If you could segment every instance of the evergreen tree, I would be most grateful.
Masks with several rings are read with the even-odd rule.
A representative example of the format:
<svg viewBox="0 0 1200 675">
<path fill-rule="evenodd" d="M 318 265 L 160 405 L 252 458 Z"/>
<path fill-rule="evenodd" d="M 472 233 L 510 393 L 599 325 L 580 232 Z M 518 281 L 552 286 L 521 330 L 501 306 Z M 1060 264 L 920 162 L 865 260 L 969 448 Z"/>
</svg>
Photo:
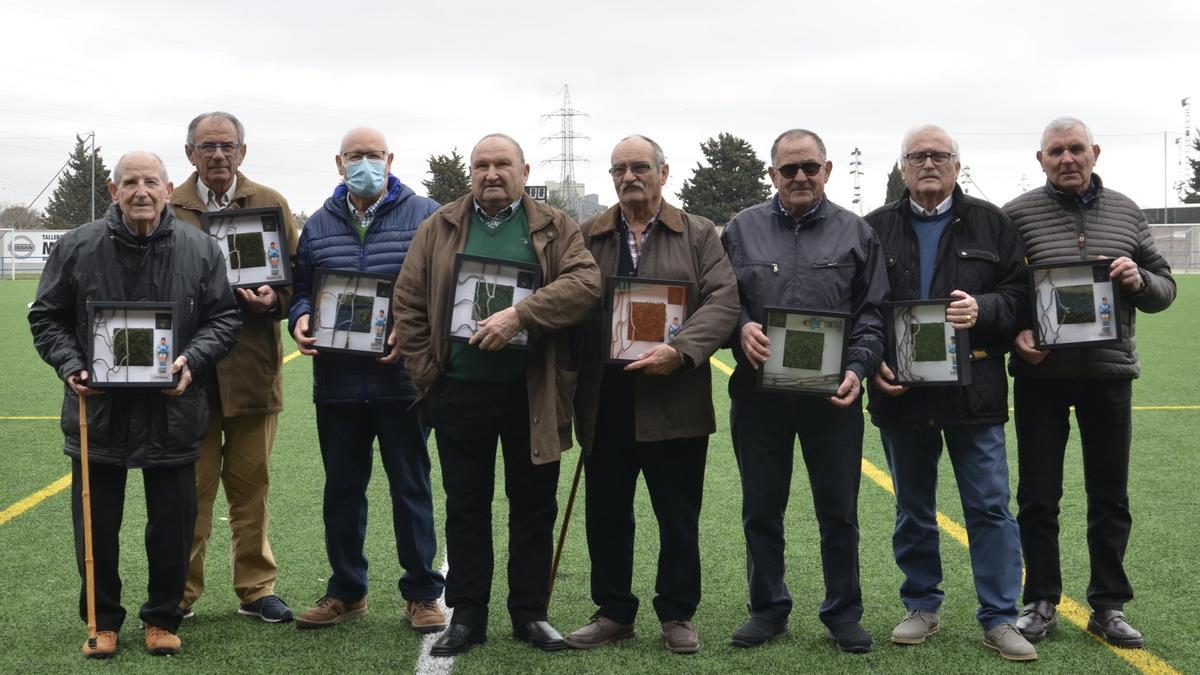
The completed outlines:
<svg viewBox="0 0 1200 675">
<path fill-rule="evenodd" d="M 579 200 L 568 200 L 561 190 L 548 193 L 546 204 L 564 212 L 574 220 L 579 221 L 579 216 L 576 206 Z"/>
<path fill-rule="evenodd" d="M 736 213 L 767 198 L 771 192 L 770 186 L 764 180 L 767 166 L 758 158 L 749 142 L 728 133 L 720 133 L 716 139 L 710 138 L 700 145 L 709 166 L 698 163 L 690 180 L 685 181 L 678 195 L 685 210 L 708 218 L 722 226 Z"/>
<path fill-rule="evenodd" d="M 885 204 L 893 202 L 901 198 L 906 188 L 899 165 L 897 162 L 892 168 L 888 176 L 886 190 Z"/>
<path fill-rule="evenodd" d="M 1185 195 L 1182 202 L 1190 204 L 1200 203 L 1200 159 L 1188 159 L 1193 173 L 1192 177 L 1188 181 L 1184 189 Z M 1196 150 L 1198 156 L 1200 156 L 1200 130 L 1198 130 L 1197 137 L 1192 147 Z"/>
<path fill-rule="evenodd" d="M 84 140 L 77 135 L 75 147 L 46 208 L 46 222 L 48 227 L 58 229 L 71 229 L 92 220 L 92 207 L 94 202 L 96 218 L 100 218 L 112 201 L 106 188 L 111 176 L 100 155 L 100 147 L 95 147 L 95 182 L 92 181 L 92 155 L 88 150 Z"/>
<path fill-rule="evenodd" d="M 470 191 L 470 180 L 462 157 L 455 147 L 450 155 L 431 155 L 428 160 L 429 168 L 428 173 L 432 175 L 431 179 L 422 181 L 429 197 L 442 204 L 451 202 L 466 194 Z"/>
</svg>

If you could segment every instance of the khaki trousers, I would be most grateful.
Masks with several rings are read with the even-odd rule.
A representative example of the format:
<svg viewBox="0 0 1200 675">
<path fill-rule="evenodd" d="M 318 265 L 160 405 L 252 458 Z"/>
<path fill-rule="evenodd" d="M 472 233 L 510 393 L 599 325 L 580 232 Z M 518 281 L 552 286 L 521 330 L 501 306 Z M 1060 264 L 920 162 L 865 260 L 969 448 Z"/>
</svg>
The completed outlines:
<svg viewBox="0 0 1200 675">
<path fill-rule="evenodd" d="M 204 591 L 204 562 L 212 529 L 213 507 L 219 483 L 223 485 L 228 506 L 231 535 L 230 554 L 234 591 L 243 605 L 274 593 L 277 566 L 268 538 L 268 504 L 269 482 L 268 460 L 277 430 L 277 414 L 233 416 L 213 415 L 196 467 L 197 514 L 183 607 L 191 607 Z"/>
</svg>

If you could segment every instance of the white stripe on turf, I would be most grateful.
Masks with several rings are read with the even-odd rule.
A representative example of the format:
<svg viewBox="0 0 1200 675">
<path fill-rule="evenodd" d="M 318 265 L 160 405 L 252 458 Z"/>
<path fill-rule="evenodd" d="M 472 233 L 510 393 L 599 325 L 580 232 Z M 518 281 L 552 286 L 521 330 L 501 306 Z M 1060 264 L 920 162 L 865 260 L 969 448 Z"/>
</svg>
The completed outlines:
<svg viewBox="0 0 1200 675">
<path fill-rule="evenodd" d="M 431 656 L 430 651 L 434 642 L 441 636 L 442 632 L 438 632 L 425 635 L 422 642 L 421 651 L 416 663 L 414 670 L 415 675 L 449 675 L 453 668 L 454 657 L 437 657 Z M 448 623 L 452 616 L 453 610 L 444 606 L 444 592 L 439 601 L 443 606 Z M 448 571 L 448 558 L 444 558 L 440 571 L 445 576 Z"/>
</svg>

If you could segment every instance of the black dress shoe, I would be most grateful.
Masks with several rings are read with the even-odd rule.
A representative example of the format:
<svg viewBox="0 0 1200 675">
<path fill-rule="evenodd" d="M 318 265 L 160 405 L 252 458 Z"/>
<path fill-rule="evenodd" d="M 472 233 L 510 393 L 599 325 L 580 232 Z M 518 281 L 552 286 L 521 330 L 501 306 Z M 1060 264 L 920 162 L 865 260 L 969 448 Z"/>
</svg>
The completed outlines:
<svg viewBox="0 0 1200 675">
<path fill-rule="evenodd" d="M 788 631 L 789 627 L 786 621 L 775 622 L 759 617 L 752 617 L 735 631 L 731 639 L 731 645 L 738 647 L 751 647 L 763 645 L 775 637 Z"/>
<path fill-rule="evenodd" d="M 1057 630 L 1058 624 L 1056 605 L 1048 600 L 1039 600 L 1025 605 L 1022 610 L 1021 615 L 1015 623 L 1016 629 L 1031 643 L 1036 643 L 1051 635 Z"/>
<path fill-rule="evenodd" d="M 1095 610 L 1089 619 L 1088 630 L 1101 637 L 1110 644 L 1121 647 L 1132 648 L 1143 648 L 1143 635 L 1128 623 L 1122 610 Z"/>
<path fill-rule="evenodd" d="M 452 623 L 434 643 L 429 651 L 432 656 L 452 656 L 463 653 L 475 645 L 486 642 L 486 631 L 483 627 L 475 628 L 465 624 Z"/>
<path fill-rule="evenodd" d="M 871 650 L 873 643 L 871 636 L 859 622 L 847 622 L 828 626 L 830 638 L 834 641 L 839 651 L 847 653 L 865 653 Z"/>
<path fill-rule="evenodd" d="M 546 621 L 539 620 L 513 626 L 513 637 L 544 651 L 556 651 L 568 648 L 567 644 L 561 634 Z"/>
</svg>

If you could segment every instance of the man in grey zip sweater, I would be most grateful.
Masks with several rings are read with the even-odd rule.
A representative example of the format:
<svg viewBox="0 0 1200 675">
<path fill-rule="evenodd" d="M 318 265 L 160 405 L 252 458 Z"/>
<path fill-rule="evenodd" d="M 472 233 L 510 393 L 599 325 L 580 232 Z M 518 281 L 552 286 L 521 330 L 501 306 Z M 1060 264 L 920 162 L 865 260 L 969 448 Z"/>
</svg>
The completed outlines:
<svg viewBox="0 0 1200 675">
<path fill-rule="evenodd" d="M 1074 405 L 1082 444 L 1088 511 L 1088 540 L 1091 574 L 1086 596 L 1093 609 L 1088 629 L 1118 647 L 1142 647 L 1143 637 L 1125 619 L 1122 606 L 1134 596 L 1122 564 L 1131 526 L 1127 486 L 1130 454 L 1132 380 L 1140 374 L 1134 335 L 1136 311 L 1157 312 L 1166 309 L 1176 297 L 1176 286 L 1167 263 L 1156 249 L 1143 214 L 1132 200 L 1107 188 L 1093 171 L 1100 149 L 1087 126 L 1077 118 L 1061 117 L 1047 125 L 1037 157 L 1047 177 L 1046 185 L 1019 196 L 1004 207 L 1025 242 L 1029 264 L 1069 262 L 1101 258 L 1111 259 L 1110 274 L 1120 287 L 1118 319 L 1122 341 L 1112 345 L 1045 351 L 1035 348 L 1031 329 L 1018 332 L 1010 370 L 1014 376 L 1014 400 L 1019 462 L 1018 518 L 1026 564 L 1025 606 L 1016 626 L 1033 643 L 1055 631 L 1062 584 L 1058 547 L 1058 516 L 1063 487 L 1063 459 L 1069 432 L 1069 408 Z"/>
</svg>

